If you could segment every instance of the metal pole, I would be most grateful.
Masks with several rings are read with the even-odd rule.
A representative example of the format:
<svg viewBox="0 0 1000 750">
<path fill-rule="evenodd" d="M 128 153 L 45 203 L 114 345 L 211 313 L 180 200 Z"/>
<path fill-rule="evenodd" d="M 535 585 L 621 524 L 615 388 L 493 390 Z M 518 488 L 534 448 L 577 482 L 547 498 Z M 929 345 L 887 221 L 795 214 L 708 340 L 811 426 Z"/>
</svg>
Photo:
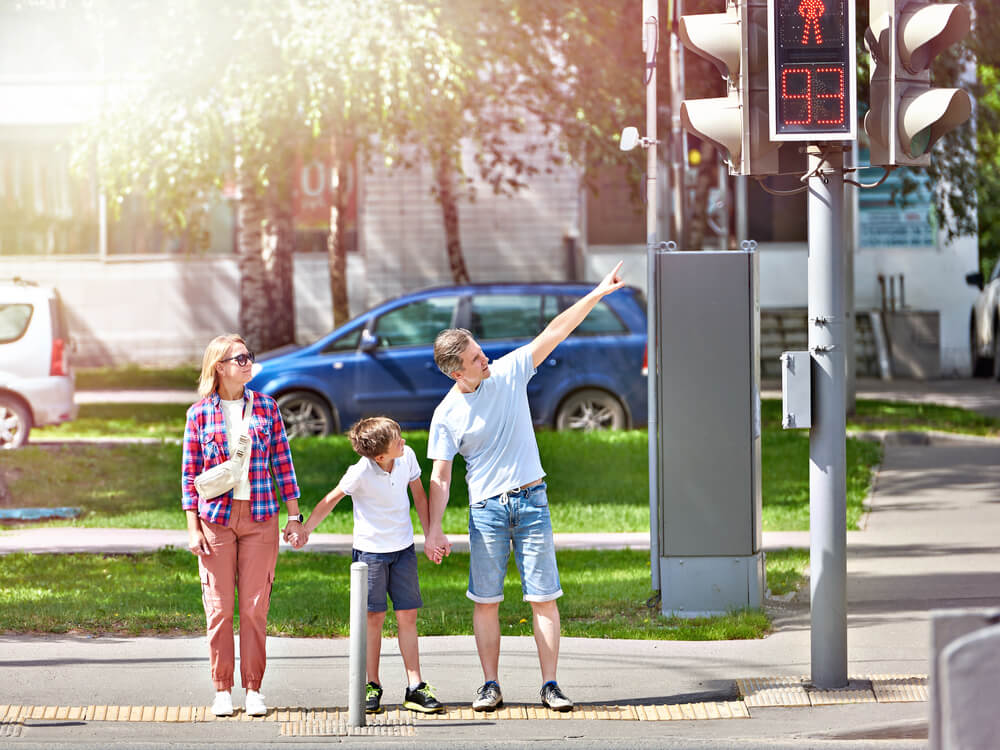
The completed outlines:
<svg viewBox="0 0 1000 750">
<path fill-rule="evenodd" d="M 685 245 L 685 211 L 686 185 L 684 168 L 686 161 L 684 132 L 681 126 L 680 107 L 684 97 L 683 78 L 683 49 L 675 27 L 670 35 L 671 67 L 671 135 L 670 148 L 672 161 L 674 198 L 673 205 L 674 239 L 683 249 Z M 674 0 L 676 7 L 675 18 L 680 18 L 683 12 L 682 0 Z M 644 12 L 644 17 L 648 17 L 648 13 Z"/>
<path fill-rule="evenodd" d="M 656 370 L 657 356 L 655 288 L 655 251 L 657 239 L 657 176 L 658 166 L 656 142 L 657 136 L 656 67 L 659 27 L 657 0 L 643 0 L 643 50 L 645 54 L 646 122 L 646 137 L 649 145 L 646 149 L 646 188 L 647 294 L 647 381 L 648 407 L 647 430 L 649 474 L 650 538 L 651 581 L 653 590 L 660 591 L 659 560 L 659 525 L 658 455 Z"/>
<path fill-rule="evenodd" d="M 365 704 L 367 617 L 368 593 L 368 565 L 363 562 L 356 562 L 351 564 L 350 575 L 350 639 L 349 662 L 349 723 L 351 727 L 362 727 L 366 725 Z"/>
<path fill-rule="evenodd" d="M 856 325 L 855 302 L 854 263 L 858 245 L 858 211 L 859 187 L 845 182 L 844 211 L 845 312 L 845 319 L 847 323 L 845 356 L 846 362 L 845 409 L 847 415 L 854 415 L 856 411 L 856 367 L 857 363 L 855 348 Z M 849 166 L 855 167 L 858 162 L 858 144 L 855 140 L 851 147 Z"/>
<path fill-rule="evenodd" d="M 809 146 L 808 213 L 808 284 L 809 348 L 812 354 L 813 411 L 810 435 L 810 550 L 811 590 L 811 677 L 814 685 L 826 688 L 844 687 L 847 683 L 846 601 L 846 479 L 845 394 L 845 337 L 843 237 L 843 153 L 840 146 L 832 146 L 827 150 Z"/>
<path fill-rule="evenodd" d="M 748 178 L 745 176 L 735 176 L 735 227 L 736 243 L 738 247 L 745 241 L 749 239 L 748 221 L 747 190 L 747 182 Z"/>
</svg>

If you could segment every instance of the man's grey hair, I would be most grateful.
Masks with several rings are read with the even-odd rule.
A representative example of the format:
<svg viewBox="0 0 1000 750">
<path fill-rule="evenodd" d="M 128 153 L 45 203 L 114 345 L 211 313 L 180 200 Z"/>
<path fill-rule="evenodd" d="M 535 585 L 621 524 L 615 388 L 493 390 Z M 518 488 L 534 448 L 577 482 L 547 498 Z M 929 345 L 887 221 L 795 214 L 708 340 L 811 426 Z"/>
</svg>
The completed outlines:
<svg viewBox="0 0 1000 750">
<path fill-rule="evenodd" d="M 470 331 L 463 328 L 445 329 L 436 337 L 434 345 L 434 357 L 435 363 L 441 372 L 451 378 L 452 373 L 462 368 L 462 361 L 461 356 L 474 339 Z"/>
</svg>

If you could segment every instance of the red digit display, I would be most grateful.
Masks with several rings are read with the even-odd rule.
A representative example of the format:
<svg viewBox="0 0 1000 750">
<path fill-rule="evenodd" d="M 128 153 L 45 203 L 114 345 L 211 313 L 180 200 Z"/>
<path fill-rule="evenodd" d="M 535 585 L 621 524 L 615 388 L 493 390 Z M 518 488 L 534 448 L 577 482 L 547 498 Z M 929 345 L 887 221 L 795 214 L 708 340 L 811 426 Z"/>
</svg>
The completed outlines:
<svg viewBox="0 0 1000 750">
<path fill-rule="evenodd" d="M 773 4 L 773 75 L 775 132 L 779 134 L 834 134 L 851 132 L 849 113 L 853 113 L 853 103 L 848 102 L 851 91 L 848 76 L 853 74 L 850 60 L 854 35 L 850 33 L 847 0 L 770 0 Z"/>
</svg>

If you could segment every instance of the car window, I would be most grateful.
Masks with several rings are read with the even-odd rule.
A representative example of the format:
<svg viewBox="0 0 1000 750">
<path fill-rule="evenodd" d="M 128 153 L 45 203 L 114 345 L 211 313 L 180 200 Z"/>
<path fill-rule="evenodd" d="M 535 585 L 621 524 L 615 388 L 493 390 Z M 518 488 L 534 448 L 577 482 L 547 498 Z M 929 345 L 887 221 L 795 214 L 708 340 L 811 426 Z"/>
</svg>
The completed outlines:
<svg viewBox="0 0 1000 750">
<path fill-rule="evenodd" d="M 349 332 L 339 337 L 325 346 L 321 353 L 326 354 L 343 351 L 352 351 L 358 348 L 361 331 L 360 327 L 352 332 Z"/>
<path fill-rule="evenodd" d="M 396 347 L 426 345 L 432 345 L 439 332 L 452 326 L 455 307 L 458 300 L 457 296 L 442 296 L 417 301 L 386 313 L 376 320 L 375 331 L 381 347 Z"/>
<path fill-rule="evenodd" d="M 989 281 L 993 281 L 1000 277 L 1000 260 L 994 267 L 990 277 Z"/>
<path fill-rule="evenodd" d="M 0 343 L 10 343 L 20 338 L 26 330 L 34 308 L 29 304 L 0 304 Z"/>
<path fill-rule="evenodd" d="M 619 317 L 606 302 L 600 301 L 591 311 L 572 334 L 579 336 L 617 334 L 626 333 L 628 329 Z M 560 296 L 560 309 L 566 309 L 578 300 L 577 298 L 566 296 Z"/>
<path fill-rule="evenodd" d="M 542 330 L 541 316 L 542 296 L 537 294 L 498 294 L 476 296 L 472 303 L 470 318 L 470 330 L 476 339 L 485 340 L 533 338 Z"/>
</svg>

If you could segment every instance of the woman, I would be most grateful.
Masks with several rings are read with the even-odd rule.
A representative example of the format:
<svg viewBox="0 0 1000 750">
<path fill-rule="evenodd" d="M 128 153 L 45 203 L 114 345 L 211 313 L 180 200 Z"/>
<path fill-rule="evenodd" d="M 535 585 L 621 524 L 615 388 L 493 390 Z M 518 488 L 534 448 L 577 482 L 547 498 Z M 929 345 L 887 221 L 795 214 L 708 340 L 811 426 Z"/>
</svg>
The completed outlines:
<svg viewBox="0 0 1000 750">
<path fill-rule="evenodd" d="M 211 676 L 216 692 L 211 711 L 219 717 L 233 714 L 232 691 L 235 659 L 233 625 L 236 587 L 239 592 L 241 682 L 246 691 L 245 712 L 255 717 L 267 714 L 267 706 L 259 691 L 266 664 L 266 622 L 279 545 L 278 502 L 274 494 L 271 472 L 286 504 L 290 522 L 285 532 L 292 537 L 300 535 L 302 518 L 298 508 L 299 489 L 281 416 L 274 399 L 244 387 L 251 378 L 254 356 L 240 336 L 233 334 L 216 337 L 205 350 L 199 386 L 200 399 L 188 410 L 183 446 L 182 471 L 182 504 L 187 516 L 190 550 L 198 556 L 210 652 Z M 242 434 L 248 433 L 251 441 L 250 456 L 235 487 L 215 498 L 198 498 L 194 478 L 207 469 L 229 459 Z M 252 401 L 249 424 L 245 424 L 245 406 Z"/>
</svg>

